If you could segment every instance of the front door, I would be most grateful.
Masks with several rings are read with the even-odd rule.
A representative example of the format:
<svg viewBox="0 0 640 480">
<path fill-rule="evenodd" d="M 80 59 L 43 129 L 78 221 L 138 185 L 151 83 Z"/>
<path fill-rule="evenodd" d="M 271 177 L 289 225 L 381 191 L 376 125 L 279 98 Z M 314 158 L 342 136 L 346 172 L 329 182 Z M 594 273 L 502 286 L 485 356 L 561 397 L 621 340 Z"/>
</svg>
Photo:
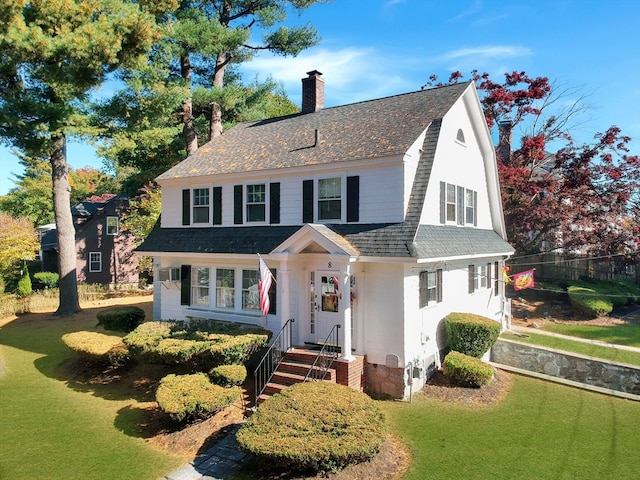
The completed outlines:
<svg viewBox="0 0 640 480">
<path fill-rule="evenodd" d="M 316 271 L 314 276 L 312 296 L 313 294 L 312 307 L 315 310 L 312 313 L 317 342 L 324 342 L 334 326 L 341 323 L 340 318 L 341 296 L 339 290 L 339 273 L 328 271 Z"/>
</svg>

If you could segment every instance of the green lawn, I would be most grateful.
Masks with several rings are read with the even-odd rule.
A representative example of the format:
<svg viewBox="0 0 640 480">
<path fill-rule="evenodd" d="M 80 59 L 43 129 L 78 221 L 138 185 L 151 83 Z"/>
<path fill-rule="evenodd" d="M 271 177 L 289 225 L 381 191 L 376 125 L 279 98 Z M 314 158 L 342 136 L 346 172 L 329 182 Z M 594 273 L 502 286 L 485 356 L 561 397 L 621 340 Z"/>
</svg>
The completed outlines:
<svg viewBox="0 0 640 480">
<path fill-rule="evenodd" d="M 624 363 L 640 366 L 640 353 L 604 346 L 547 335 L 534 333 L 527 331 L 525 337 L 507 333 L 503 333 L 500 338 L 503 338 L 525 343 L 581 354 L 615 362 Z"/>
<path fill-rule="evenodd" d="M 20 319 L 0 327 L 0 359 L 5 370 L 0 379 L 0 405 L 2 433 L 0 437 L 0 476 L 3 480 L 32 479 L 130 479 L 134 480 L 157 479 L 183 464 L 185 460 L 151 448 L 135 430 L 136 415 L 141 411 L 136 400 L 124 397 L 99 386 L 82 388 L 66 380 L 59 367 L 73 356 L 60 339 L 65 332 L 80 330 L 90 330 L 95 326 L 96 320 L 81 322 L 71 319 L 56 319 L 26 322 Z"/>
<path fill-rule="evenodd" d="M 601 341 L 609 343 L 630 346 L 640 348 L 640 325 L 628 324 L 621 324 L 605 326 L 566 324 L 552 323 L 548 322 L 543 328 L 543 330 L 560 334 Z"/>
<path fill-rule="evenodd" d="M 397 435 L 410 447 L 413 462 L 403 480 L 444 479 L 484 480 L 489 479 L 546 479 L 563 480 L 637 479 L 640 468 L 640 456 L 635 454 L 640 440 L 640 403 L 568 387 L 536 379 L 514 375 L 512 388 L 506 399 L 492 407 L 473 408 L 453 405 L 416 395 L 412 403 L 382 402 L 392 432 Z"/>
</svg>

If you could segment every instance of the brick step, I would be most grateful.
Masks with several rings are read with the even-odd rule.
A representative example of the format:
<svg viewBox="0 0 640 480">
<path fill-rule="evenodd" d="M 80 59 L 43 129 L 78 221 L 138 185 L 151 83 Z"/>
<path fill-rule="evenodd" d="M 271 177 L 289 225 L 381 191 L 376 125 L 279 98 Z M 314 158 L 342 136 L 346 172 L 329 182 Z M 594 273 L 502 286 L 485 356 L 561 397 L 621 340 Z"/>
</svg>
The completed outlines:
<svg viewBox="0 0 640 480">
<path fill-rule="evenodd" d="M 292 361 L 282 361 L 277 371 L 278 372 L 301 375 L 304 378 L 308 373 L 312 366 L 310 363 L 303 363 Z M 336 373 L 335 369 L 331 368 L 326 373 L 323 380 L 335 381 L 336 377 Z M 315 372 L 321 371 L 321 367 L 313 367 Z"/>
</svg>

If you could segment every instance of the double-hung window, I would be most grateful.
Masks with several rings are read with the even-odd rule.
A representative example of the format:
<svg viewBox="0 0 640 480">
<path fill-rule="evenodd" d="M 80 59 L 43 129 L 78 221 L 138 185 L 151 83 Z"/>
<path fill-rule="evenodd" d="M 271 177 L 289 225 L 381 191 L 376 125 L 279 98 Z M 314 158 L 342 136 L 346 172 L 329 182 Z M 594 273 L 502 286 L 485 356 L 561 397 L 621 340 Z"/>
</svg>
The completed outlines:
<svg viewBox="0 0 640 480">
<path fill-rule="evenodd" d="M 194 305 L 209 306 L 210 302 L 210 268 L 197 266 L 192 269 L 192 286 L 193 290 L 192 295 L 192 302 Z"/>
<path fill-rule="evenodd" d="M 457 206 L 456 197 L 456 186 L 451 184 L 446 184 L 446 222 L 456 222 L 456 204 Z"/>
<path fill-rule="evenodd" d="M 470 224 L 474 224 L 475 214 L 475 198 L 476 196 L 474 191 L 466 188 L 465 193 L 465 223 Z"/>
<path fill-rule="evenodd" d="M 426 271 L 420 272 L 419 283 L 420 308 L 423 308 L 427 306 L 442 302 L 442 269 L 438 269 L 434 271 Z"/>
<path fill-rule="evenodd" d="M 119 224 L 118 217 L 112 216 L 108 216 L 106 220 L 106 231 L 107 235 L 117 235 L 119 230 Z"/>
<path fill-rule="evenodd" d="M 216 307 L 221 308 L 235 308 L 235 269 L 230 269 L 218 268 L 216 271 Z"/>
<path fill-rule="evenodd" d="M 210 193 L 209 188 L 193 188 L 193 223 L 209 223 L 210 199 Z"/>
<path fill-rule="evenodd" d="M 242 310 L 260 310 L 260 302 L 258 284 L 258 270 L 242 270 Z"/>
<path fill-rule="evenodd" d="M 318 220 L 340 220 L 342 217 L 342 195 L 341 178 L 336 178 L 322 179 L 318 180 Z"/>
<path fill-rule="evenodd" d="M 102 252 L 90 252 L 89 255 L 89 271 L 92 272 L 101 272 L 102 270 Z"/>
<path fill-rule="evenodd" d="M 491 263 L 488 263 L 484 265 L 469 265 L 468 269 L 469 279 L 469 293 L 473 293 L 479 290 L 483 289 L 487 289 L 491 288 Z"/>
<path fill-rule="evenodd" d="M 266 185 L 263 184 L 246 185 L 246 218 L 247 222 L 264 222 L 266 219 Z"/>
</svg>

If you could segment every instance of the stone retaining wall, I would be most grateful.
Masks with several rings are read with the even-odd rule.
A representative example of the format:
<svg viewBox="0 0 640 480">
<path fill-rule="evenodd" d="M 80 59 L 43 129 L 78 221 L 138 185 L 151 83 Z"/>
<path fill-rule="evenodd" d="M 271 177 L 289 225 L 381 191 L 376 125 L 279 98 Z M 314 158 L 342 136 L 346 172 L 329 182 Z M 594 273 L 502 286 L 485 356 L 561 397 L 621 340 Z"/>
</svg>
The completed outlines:
<svg viewBox="0 0 640 480">
<path fill-rule="evenodd" d="M 623 364 L 618 364 L 600 360 L 590 357 L 557 350 L 544 348 L 500 338 L 491 349 L 491 361 L 497 363 L 552 376 L 622 392 L 640 395 L 640 367 Z"/>
</svg>

